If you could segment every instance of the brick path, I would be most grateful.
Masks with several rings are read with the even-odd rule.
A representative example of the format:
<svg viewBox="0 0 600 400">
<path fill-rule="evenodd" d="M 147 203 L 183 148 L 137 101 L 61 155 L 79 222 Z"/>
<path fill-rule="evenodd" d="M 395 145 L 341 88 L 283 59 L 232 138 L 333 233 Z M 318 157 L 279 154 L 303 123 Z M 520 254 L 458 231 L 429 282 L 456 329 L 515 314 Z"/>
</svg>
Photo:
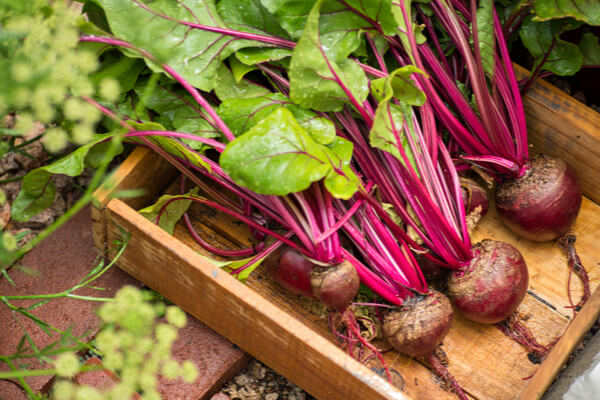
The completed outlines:
<svg viewBox="0 0 600 400">
<path fill-rule="evenodd" d="M 14 269 L 9 273 L 16 285 L 12 286 L 6 279 L 0 277 L 0 295 L 38 294 L 60 292 L 79 282 L 91 268 L 97 255 L 92 239 L 90 211 L 87 207 L 23 258 L 20 264 L 27 268 L 28 273 Z M 186 384 L 181 381 L 160 381 L 159 390 L 164 399 L 208 399 L 227 380 L 236 374 L 247 364 L 249 357 L 241 350 L 194 318 L 188 315 L 188 325 L 179 331 L 179 337 L 173 348 L 175 359 L 189 359 L 195 362 L 200 372 L 198 380 L 192 384 Z M 71 299 L 57 299 L 31 312 L 38 317 L 54 326 L 64 330 L 71 328 L 74 335 L 84 335 L 90 339 L 97 329 L 99 322 L 93 311 L 99 304 Z M 16 321 L 6 306 L 0 306 L 0 355 L 13 354 L 23 334 L 20 324 L 31 334 L 32 338 L 40 348 L 57 339 L 57 335 L 50 337 L 28 319 L 18 316 Z M 143 285 L 118 268 L 113 268 L 93 284 L 107 289 L 101 292 L 84 289 L 77 293 L 83 295 L 112 296 L 123 285 Z M 0 400 L 25 400 L 25 396 L 14 384 L 0 381 Z M 26 380 L 36 390 L 41 390 L 49 381 L 51 377 L 37 377 Z M 88 375 L 85 382 L 98 382 L 98 385 L 106 384 L 108 377 L 99 375 L 93 378 Z M 30 368 L 40 368 L 41 364 L 34 359 Z M 24 302 L 14 304 L 30 305 Z M 1 363 L 0 370 L 6 367 Z"/>
</svg>

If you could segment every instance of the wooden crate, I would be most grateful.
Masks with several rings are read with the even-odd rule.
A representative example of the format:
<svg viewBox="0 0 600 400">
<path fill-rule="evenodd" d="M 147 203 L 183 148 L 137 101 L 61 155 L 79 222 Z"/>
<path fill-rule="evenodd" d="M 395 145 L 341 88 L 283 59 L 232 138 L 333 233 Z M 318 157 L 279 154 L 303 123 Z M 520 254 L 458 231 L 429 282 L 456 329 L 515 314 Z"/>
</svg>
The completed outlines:
<svg viewBox="0 0 600 400">
<path fill-rule="evenodd" d="M 175 181 L 176 171 L 163 160 L 145 149 L 137 148 L 117 171 L 110 189 L 102 188 L 95 194 L 99 204 L 93 211 L 95 244 L 103 250 L 124 230 L 132 234 L 129 246 L 118 263 L 121 268 L 159 292 L 256 357 L 320 399 L 454 399 L 455 395 L 443 389 L 426 365 L 394 352 L 384 354 L 393 375 L 393 384 L 389 383 L 374 370 L 360 364 L 335 345 L 322 317 L 306 311 L 297 297 L 285 293 L 259 269 L 244 285 L 200 256 L 203 252 L 180 223 L 172 237 L 134 211 L 149 204 Z M 600 176 L 600 133 L 600 115 L 545 82 L 535 84 L 526 102 L 532 150 L 557 154 L 575 166 L 582 180 L 586 197 L 574 229 L 578 235 L 577 248 L 590 276 L 593 296 L 572 322 L 568 304 L 566 286 L 568 272 L 566 258 L 554 243 L 533 243 L 517 237 L 504 228 L 492 210 L 477 229 L 473 239 L 494 238 L 508 242 L 520 249 L 528 264 L 530 275 L 529 293 L 518 310 L 523 322 L 543 344 L 547 344 L 560 337 L 542 365 L 532 363 L 522 347 L 506 337 L 496 328 L 467 321 L 457 313 L 451 330 L 442 345 L 449 358 L 449 369 L 472 399 L 538 399 L 548 387 L 568 356 L 597 318 L 600 311 L 600 290 L 596 290 L 600 279 L 600 245 L 595 236 L 600 226 Z M 215 243 L 233 248 L 249 245 L 249 231 L 235 221 L 208 208 L 193 207 L 196 228 Z M 145 188 L 146 194 L 138 198 L 123 200 L 110 198 L 115 189 Z M 578 300 L 582 286 L 574 279 L 574 296 Z"/>
</svg>

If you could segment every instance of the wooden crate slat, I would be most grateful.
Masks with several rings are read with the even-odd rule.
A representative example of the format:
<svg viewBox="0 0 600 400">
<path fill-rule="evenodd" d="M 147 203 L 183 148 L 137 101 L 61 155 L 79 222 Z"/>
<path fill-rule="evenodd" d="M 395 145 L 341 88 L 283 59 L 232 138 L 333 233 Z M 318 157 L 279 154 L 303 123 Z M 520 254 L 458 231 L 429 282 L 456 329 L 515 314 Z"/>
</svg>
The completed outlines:
<svg viewBox="0 0 600 400">
<path fill-rule="evenodd" d="M 119 262 L 121 268 L 159 292 L 246 350 L 286 376 L 294 377 L 295 382 L 320 398 L 405 399 L 403 394 L 369 369 L 347 356 L 342 350 L 289 314 L 282 311 L 265 298 L 207 261 L 187 246 L 138 214 L 120 199 L 110 201 L 104 211 L 104 218 L 110 222 L 108 229 L 108 243 L 120 236 L 120 227 L 131 233 L 135 239 L 130 242 Z"/>
<path fill-rule="evenodd" d="M 541 152 L 559 157 L 571 164 L 577 171 L 580 177 L 584 194 L 595 202 L 600 204 L 600 145 L 600 114 L 544 80 L 537 80 L 532 86 L 524 100 L 524 107 L 527 119 L 528 139 L 534 154 Z M 517 65 L 516 70 L 518 78 L 522 79 L 528 76 L 528 72 Z"/>
<path fill-rule="evenodd" d="M 597 289 L 568 327 L 564 334 L 556 344 L 546 358 L 544 362 L 528 384 L 520 394 L 518 398 L 521 400 L 538 399 L 543 395 L 559 372 L 569 356 L 580 342 L 585 334 L 597 321 L 600 308 L 600 290 Z"/>
</svg>

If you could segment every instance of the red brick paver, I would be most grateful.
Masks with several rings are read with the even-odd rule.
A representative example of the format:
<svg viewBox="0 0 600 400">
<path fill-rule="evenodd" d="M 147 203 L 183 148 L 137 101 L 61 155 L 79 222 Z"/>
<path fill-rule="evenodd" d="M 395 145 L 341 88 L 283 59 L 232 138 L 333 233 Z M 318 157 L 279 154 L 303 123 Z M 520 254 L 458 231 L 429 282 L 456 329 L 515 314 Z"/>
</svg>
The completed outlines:
<svg viewBox="0 0 600 400">
<path fill-rule="evenodd" d="M 27 269 L 12 269 L 9 274 L 16 284 L 12 286 L 5 278 L 0 278 L 0 295 L 22 295 L 60 292 L 71 287 L 80 281 L 93 266 L 97 254 L 92 241 L 90 211 L 87 207 L 79 213 L 23 258 L 20 264 Z M 224 381 L 239 371 L 247 363 L 247 355 L 228 341 L 190 316 L 187 326 L 180 331 L 180 337 L 174 347 L 173 353 L 178 360 L 189 359 L 195 362 L 200 372 L 198 380 L 192 386 L 179 381 L 161 381 L 159 389 L 164 399 L 196 399 L 209 398 Z M 97 303 L 70 299 L 57 299 L 31 312 L 39 318 L 62 330 L 71 329 L 71 334 L 91 338 L 98 327 L 98 320 L 94 313 Z M 30 320 L 21 316 L 14 317 L 5 305 L 0 305 L 0 355 L 13 354 L 23 334 L 23 328 L 29 333 L 38 347 L 42 348 L 59 338 L 58 334 L 48 335 Z M 100 296 L 113 296 L 118 289 L 126 284 L 138 286 L 143 285 L 118 268 L 113 268 L 93 284 L 107 289 L 103 291 L 82 288 L 77 294 Z M 0 399 L 5 400 L 23 400 L 22 393 L 11 383 L 0 382 Z M 35 377 L 26 380 L 36 390 L 41 390 L 52 377 Z M 31 363 L 31 368 L 44 368 L 36 359 L 26 361 Z M 23 306 L 32 305 L 33 301 L 13 303 Z M 7 370 L 4 365 L 0 363 L 0 370 Z"/>
</svg>

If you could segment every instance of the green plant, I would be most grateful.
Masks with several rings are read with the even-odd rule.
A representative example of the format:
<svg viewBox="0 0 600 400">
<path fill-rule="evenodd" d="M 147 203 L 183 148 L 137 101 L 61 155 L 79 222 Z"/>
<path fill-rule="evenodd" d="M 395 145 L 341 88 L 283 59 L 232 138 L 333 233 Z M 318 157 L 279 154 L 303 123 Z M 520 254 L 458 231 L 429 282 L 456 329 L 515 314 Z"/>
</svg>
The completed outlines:
<svg viewBox="0 0 600 400">
<path fill-rule="evenodd" d="M 23 336 L 14 353 L 9 355 L 0 355 L 0 363 L 4 363 L 11 371 L 0 373 L 0 379 L 16 379 L 30 399 L 39 399 L 45 396 L 35 393 L 24 378 L 35 376 L 55 375 L 59 377 L 51 397 L 57 399 L 118 399 L 129 398 L 133 392 L 139 392 L 143 399 L 158 399 L 156 388 L 158 373 L 169 379 L 181 377 L 188 382 L 194 381 L 197 375 L 195 365 L 188 360 L 180 364 L 170 357 L 171 347 L 177 336 L 177 330 L 186 324 L 186 314 L 175 306 L 168 306 L 151 292 L 139 290 L 133 287 L 124 287 L 112 298 L 77 295 L 77 290 L 85 287 L 99 289 L 92 284 L 110 269 L 127 247 L 129 236 L 125 234 L 116 244 L 114 259 L 108 265 L 101 261 L 77 284 L 62 292 L 49 294 L 12 296 L 0 296 L 0 301 L 14 313 L 30 319 L 47 334 L 58 333 L 59 339 L 40 349 L 27 331 L 23 329 Z M 61 330 L 35 316 L 32 311 L 58 298 L 68 298 L 87 301 L 104 302 L 98 313 L 103 325 L 91 344 L 82 339 L 90 333 L 85 333 L 80 337 L 75 336 L 68 330 Z M 79 373 L 99 368 L 82 365 L 76 353 L 90 351 L 103 357 L 103 366 L 114 372 L 122 380 L 111 389 L 102 393 L 93 388 L 74 384 L 69 379 Z M 28 370 L 26 361 L 34 358 L 52 368 Z M 14 304 L 22 300 L 36 301 L 32 305 L 25 307 Z M 166 321 L 160 323 L 161 316 Z"/>
</svg>

